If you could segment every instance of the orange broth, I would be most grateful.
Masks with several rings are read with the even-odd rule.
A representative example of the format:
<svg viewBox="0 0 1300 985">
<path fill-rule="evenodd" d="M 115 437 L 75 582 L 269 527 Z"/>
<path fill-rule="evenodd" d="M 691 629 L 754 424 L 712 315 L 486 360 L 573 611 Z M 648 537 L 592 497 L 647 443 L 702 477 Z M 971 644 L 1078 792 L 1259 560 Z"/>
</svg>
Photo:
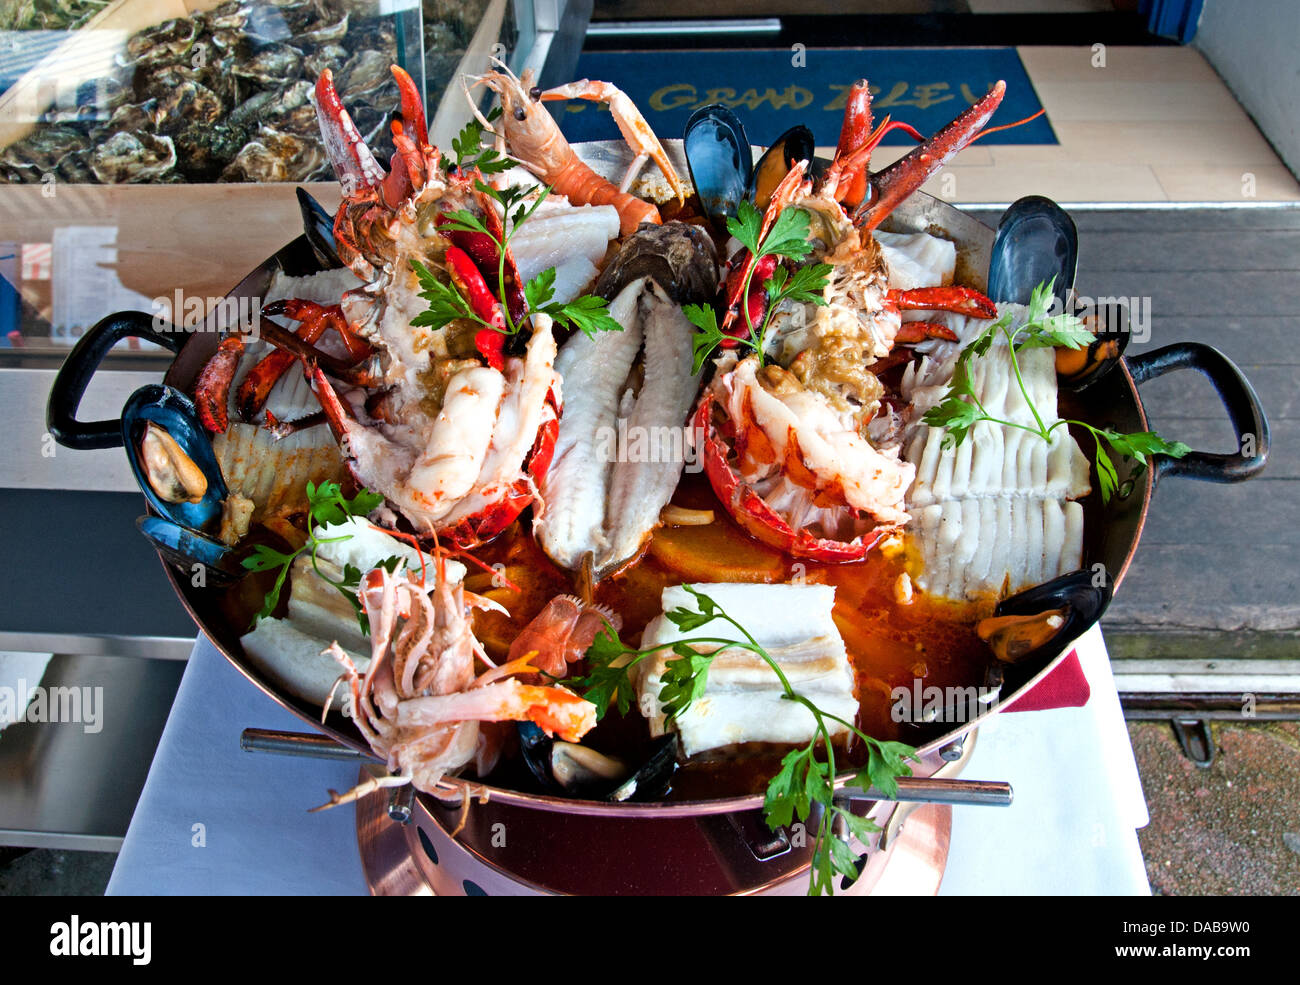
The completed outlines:
<svg viewBox="0 0 1300 985">
<path fill-rule="evenodd" d="M 980 685 L 992 656 L 973 631 L 973 622 L 983 614 L 976 606 L 926 598 L 917 588 L 909 605 L 894 600 L 894 582 L 910 568 L 906 552 L 873 550 L 864 561 L 848 564 L 801 563 L 750 538 L 722 509 L 704 475 L 684 475 L 672 502 L 682 507 L 713 510 L 715 520 L 707 525 L 657 529 L 642 557 L 597 585 L 594 599 L 617 612 L 622 619 L 621 640 L 636 647 L 647 623 L 661 612 L 660 596 L 665 587 L 685 582 L 728 581 L 786 582 L 799 577 L 808 582 L 835 585 L 834 615 L 855 670 L 860 704 L 859 727 L 874 737 L 918 744 L 942 733 L 943 727 L 920 728 L 892 720 L 893 687 L 911 688 L 919 677 L 922 688 Z M 487 572 L 472 563 L 465 587 L 501 602 L 511 614 L 475 613 L 475 632 L 493 659 L 503 657 L 515 635 L 557 594 L 575 594 L 575 578 L 552 563 L 537 545 L 526 525 L 518 521 L 494 542 L 473 552 L 477 559 L 497 572 Z M 686 799 L 760 791 L 773 773 L 779 752 L 769 749 L 733 762 L 693 762 L 679 771 L 671 797 Z M 608 752 L 626 752 L 625 743 L 645 740 L 649 735 L 638 714 L 629 715 L 638 723 L 615 723 L 617 712 L 611 712 L 585 742 Z"/>
</svg>

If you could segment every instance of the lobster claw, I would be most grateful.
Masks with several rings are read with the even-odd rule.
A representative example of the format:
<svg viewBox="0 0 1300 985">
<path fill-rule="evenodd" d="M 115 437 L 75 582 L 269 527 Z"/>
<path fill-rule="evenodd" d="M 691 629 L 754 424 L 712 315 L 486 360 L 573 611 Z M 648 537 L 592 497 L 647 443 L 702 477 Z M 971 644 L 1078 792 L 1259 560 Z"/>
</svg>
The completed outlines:
<svg viewBox="0 0 1300 985">
<path fill-rule="evenodd" d="M 1002 101 L 1007 86 L 1000 79 L 985 96 L 930 138 L 893 164 L 872 177 L 872 195 L 854 215 L 855 224 L 872 231 L 896 208 L 934 174 L 947 164 L 956 154 L 978 137 Z"/>
<path fill-rule="evenodd" d="M 318 79 L 315 89 L 317 116 L 324 146 L 346 195 L 377 187 L 385 180 L 385 172 L 373 155 L 346 109 L 334 85 L 331 70 L 326 68 Z"/>
<path fill-rule="evenodd" d="M 386 206 L 396 208 L 427 180 L 427 123 L 419 90 L 408 73 L 394 64 L 391 70 L 398 87 L 401 103 L 400 116 L 393 121 L 395 151 L 387 173 L 373 155 L 344 106 L 333 82 L 332 73 L 328 68 L 323 71 L 315 87 L 317 116 L 325 148 L 346 196 L 375 189 Z"/>
</svg>

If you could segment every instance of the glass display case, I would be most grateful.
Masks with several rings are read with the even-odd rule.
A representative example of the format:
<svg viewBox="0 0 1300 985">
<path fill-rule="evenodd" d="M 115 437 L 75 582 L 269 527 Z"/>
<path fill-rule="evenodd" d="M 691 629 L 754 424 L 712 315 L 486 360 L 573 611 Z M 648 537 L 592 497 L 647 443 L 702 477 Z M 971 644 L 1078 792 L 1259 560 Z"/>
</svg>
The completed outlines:
<svg viewBox="0 0 1300 985">
<path fill-rule="evenodd" d="M 470 115 L 457 75 L 481 71 L 491 55 L 516 63 L 526 55 L 516 24 L 526 23 L 531 45 L 536 21 L 531 0 L 76 0 L 5 0 L 0 6 L 0 366 L 46 354 L 57 359 L 91 325 L 112 311 L 137 308 L 193 325 L 207 308 L 193 300 L 216 302 L 251 269 L 299 233 L 298 205 L 289 183 L 302 184 L 330 211 L 340 196 L 317 126 L 312 87 L 324 69 L 332 71 L 340 97 L 380 161 L 393 154 L 389 120 L 399 101 L 389 65 L 401 65 L 424 92 L 433 143 L 445 146 Z M 148 355 L 148 342 L 115 351 L 114 358 Z"/>
</svg>

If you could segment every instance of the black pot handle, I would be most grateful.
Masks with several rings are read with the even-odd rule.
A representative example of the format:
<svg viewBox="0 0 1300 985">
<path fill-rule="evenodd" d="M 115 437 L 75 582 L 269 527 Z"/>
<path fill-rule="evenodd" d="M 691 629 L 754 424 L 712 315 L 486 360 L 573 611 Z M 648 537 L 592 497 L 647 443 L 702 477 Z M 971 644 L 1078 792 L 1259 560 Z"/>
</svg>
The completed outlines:
<svg viewBox="0 0 1300 985">
<path fill-rule="evenodd" d="M 101 320 L 80 338 L 57 373 L 49 396 L 46 419 L 47 429 L 59 444 L 79 450 L 119 447 L 123 443 L 120 419 L 82 423 L 75 418 L 77 410 L 91 379 L 111 348 L 123 338 L 136 337 L 160 344 L 174 353 L 178 353 L 187 336 L 166 324 L 160 329 L 156 316 L 135 310 L 110 315 Z"/>
<path fill-rule="evenodd" d="M 1265 467 L 1270 445 L 1269 426 L 1259 399 L 1250 383 L 1232 361 L 1216 348 L 1202 343 L 1183 342 L 1127 358 L 1127 364 L 1134 381 L 1138 385 L 1172 371 L 1185 368 L 1197 370 L 1209 380 L 1226 409 L 1237 438 L 1239 452 L 1231 454 L 1191 452 L 1179 460 L 1162 454 L 1153 457 L 1155 479 L 1169 475 L 1223 483 L 1244 481 L 1258 475 Z M 1254 454 L 1244 454 L 1249 446 Z"/>
</svg>

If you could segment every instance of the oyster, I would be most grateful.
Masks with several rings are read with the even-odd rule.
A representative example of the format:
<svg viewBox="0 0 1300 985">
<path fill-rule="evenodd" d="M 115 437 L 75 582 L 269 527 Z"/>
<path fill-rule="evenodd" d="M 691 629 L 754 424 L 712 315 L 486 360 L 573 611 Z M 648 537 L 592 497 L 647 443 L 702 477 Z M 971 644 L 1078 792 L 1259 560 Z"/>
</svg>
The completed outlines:
<svg viewBox="0 0 1300 985">
<path fill-rule="evenodd" d="M 176 153 L 172 138 L 165 136 L 155 136 L 144 131 L 124 132 L 115 134 L 94 150 L 90 157 L 90 168 L 101 182 L 108 183 L 151 181 L 160 178 L 172 171 L 176 163 Z"/>
<path fill-rule="evenodd" d="M 240 78 L 263 84 L 269 84 L 296 77 L 302 65 L 302 54 L 298 49 L 286 44 L 272 44 L 258 51 L 246 60 L 236 62 L 233 68 L 234 74 Z"/>
<path fill-rule="evenodd" d="M 221 173 L 220 181 L 282 182 L 302 180 L 321 166 L 326 160 L 320 144 L 287 134 L 262 125 L 254 139 L 245 145 Z"/>
<path fill-rule="evenodd" d="M 183 60 L 183 56 L 189 52 L 199 31 L 199 23 L 197 18 L 176 18 L 140 32 L 128 40 L 125 55 L 128 63 L 137 67 L 164 64 L 172 64 Z"/>
</svg>

